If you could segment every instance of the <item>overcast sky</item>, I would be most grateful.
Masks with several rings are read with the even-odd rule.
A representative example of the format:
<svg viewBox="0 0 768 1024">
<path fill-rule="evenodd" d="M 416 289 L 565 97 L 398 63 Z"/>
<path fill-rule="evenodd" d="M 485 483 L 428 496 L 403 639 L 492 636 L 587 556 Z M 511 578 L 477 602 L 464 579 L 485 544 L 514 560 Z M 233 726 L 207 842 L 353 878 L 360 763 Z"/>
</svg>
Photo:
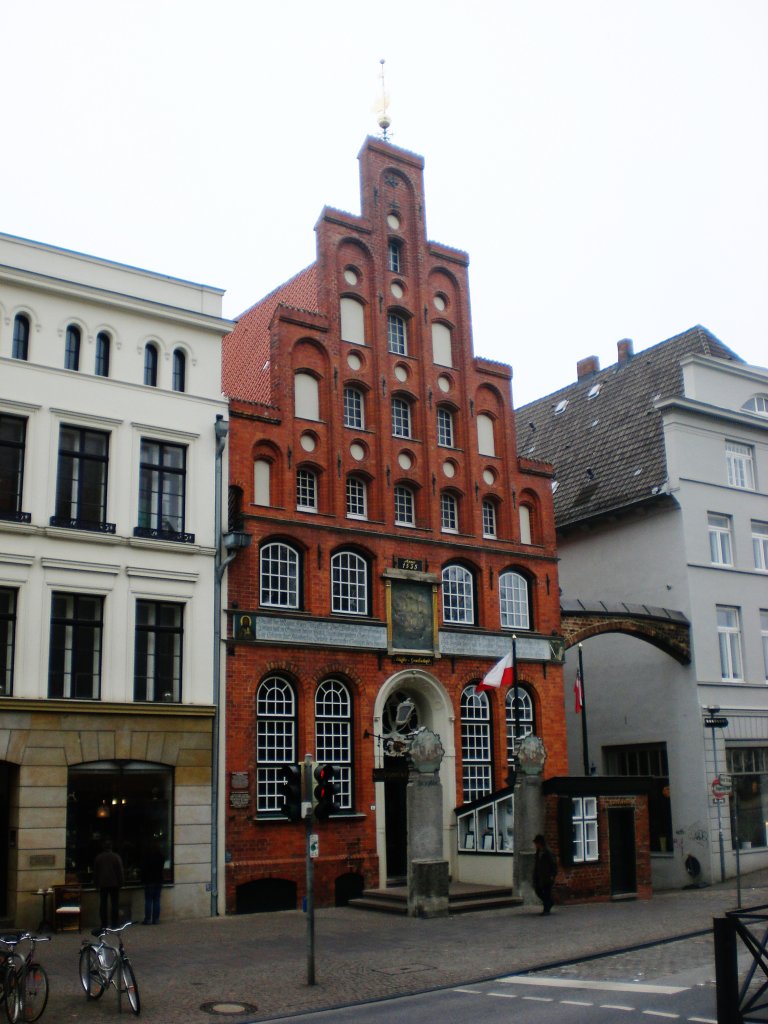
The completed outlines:
<svg viewBox="0 0 768 1024">
<path fill-rule="evenodd" d="M 768 1 L 748 0 L 283 0 L 0 0 L 3 158 L 0 162 L 0 230 L 227 289 L 223 312 L 232 318 L 315 258 L 314 224 L 324 204 L 359 213 L 358 152 L 367 134 L 377 134 L 380 59 L 385 57 L 393 143 L 424 155 L 428 237 L 469 252 L 475 352 L 513 365 L 516 406 L 572 382 L 577 358 L 596 353 L 604 367 L 616 361 L 616 340 L 633 338 L 636 352 L 701 322 L 750 363 L 768 364 Z"/>
</svg>

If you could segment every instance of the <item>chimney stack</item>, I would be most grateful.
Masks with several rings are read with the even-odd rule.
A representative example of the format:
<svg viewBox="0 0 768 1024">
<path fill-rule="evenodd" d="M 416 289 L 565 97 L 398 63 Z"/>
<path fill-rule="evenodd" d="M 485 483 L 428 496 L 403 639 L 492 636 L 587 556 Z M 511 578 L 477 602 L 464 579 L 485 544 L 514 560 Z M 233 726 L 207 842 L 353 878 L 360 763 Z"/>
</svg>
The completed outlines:
<svg viewBox="0 0 768 1024">
<path fill-rule="evenodd" d="M 577 380 L 581 381 L 597 373 L 600 369 L 599 358 L 594 355 L 583 358 L 577 362 Z"/>
<path fill-rule="evenodd" d="M 617 342 L 618 362 L 619 366 L 625 365 L 630 361 L 634 354 L 633 347 L 633 343 L 632 339 L 624 339 Z"/>
</svg>

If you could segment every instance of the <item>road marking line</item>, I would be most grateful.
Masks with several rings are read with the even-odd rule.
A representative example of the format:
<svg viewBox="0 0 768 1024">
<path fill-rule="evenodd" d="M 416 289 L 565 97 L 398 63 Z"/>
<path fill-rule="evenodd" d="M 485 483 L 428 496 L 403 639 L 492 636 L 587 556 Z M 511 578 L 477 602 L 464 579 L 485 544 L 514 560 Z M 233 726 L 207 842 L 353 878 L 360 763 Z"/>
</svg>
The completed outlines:
<svg viewBox="0 0 768 1024">
<path fill-rule="evenodd" d="M 517 998 L 516 994 L 495 992 L 491 991 L 486 994 L 493 997 L 512 999 Z"/>
<path fill-rule="evenodd" d="M 559 1002 L 564 1005 L 570 1005 L 586 1007 L 590 1007 L 594 1005 L 593 1003 L 584 1001 L 570 1000 L 566 1000 L 564 999 Z"/>
<path fill-rule="evenodd" d="M 650 1010 L 641 1011 L 644 1015 L 648 1015 L 653 1016 L 671 1019 L 679 1019 L 680 1015 L 679 1014 L 660 1011 Z"/>
<path fill-rule="evenodd" d="M 717 1024 L 716 1020 L 709 1018 L 691 1017 L 687 1020 L 696 1024 Z"/>
<path fill-rule="evenodd" d="M 633 1012 L 635 1008 L 631 1006 L 610 1004 L 599 1004 L 599 1008 L 625 1011 L 629 1012 Z"/>
<path fill-rule="evenodd" d="M 524 996 L 522 998 L 529 1001 L 536 1001 L 550 1003 L 555 1000 L 551 997 Z"/>
<path fill-rule="evenodd" d="M 539 985 L 538 986 L 625 992 L 632 992 L 652 994 L 674 995 L 688 990 L 689 986 L 674 986 L 586 980 L 513 975 L 496 980 L 506 984 Z"/>
</svg>

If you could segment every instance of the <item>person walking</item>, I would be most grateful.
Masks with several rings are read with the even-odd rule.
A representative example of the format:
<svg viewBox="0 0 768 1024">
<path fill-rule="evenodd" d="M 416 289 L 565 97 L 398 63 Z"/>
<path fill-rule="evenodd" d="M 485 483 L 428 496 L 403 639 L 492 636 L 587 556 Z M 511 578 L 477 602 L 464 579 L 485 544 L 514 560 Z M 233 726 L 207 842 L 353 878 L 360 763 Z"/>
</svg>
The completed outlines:
<svg viewBox="0 0 768 1024">
<path fill-rule="evenodd" d="M 145 905 L 143 925 L 157 925 L 159 921 L 162 885 L 164 877 L 165 854 L 159 843 L 153 843 L 145 852 L 141 866 L 142 883 L 144 883 Z"/>
<path fill-rule="evenodd" d="M 95 887 L 99 890 L 100 923 L 102 930 L 108 926 L 114 928 L 118 927 L 119 921 L 119 893 L 124 881 L 124 869 L 121 857 L 112 847 L 111 841 L 106 840 L 101 851 L 95 859 L 93 867 L 93 879 Z"/>
<path fill-rule="evenodd" d="M 557 863 L 554 855 L 547 845 L 545 838 L 542 834 L 538 834 L 534 837 L 535 855 L 533 873 L 533 889 L 543 905 L 542 915 L 549 915 L 553 905 L 552 890 L 557 871 Z"/>
</svg>

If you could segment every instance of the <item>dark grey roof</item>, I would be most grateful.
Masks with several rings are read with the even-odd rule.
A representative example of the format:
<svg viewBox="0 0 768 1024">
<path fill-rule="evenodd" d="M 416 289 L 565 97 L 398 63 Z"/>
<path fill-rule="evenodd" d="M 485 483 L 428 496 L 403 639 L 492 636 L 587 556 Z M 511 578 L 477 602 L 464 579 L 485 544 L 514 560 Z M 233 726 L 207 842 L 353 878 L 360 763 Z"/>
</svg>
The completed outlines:
<svg viewBox="0 0 768 1024">
<path fill-rule="evenodd" d="M 627 360 L 598 371 L 554 393 L 519 408 L 516 413 L 518 451 L 521 456 L 552 462 L 555 468 L 556 488 L 554 497 L 556 521 L 559 527 L 653 498 L 662 491 L 667 478 L 661 416 L 654 406 L 655 399 L 681 396 L 683 387 L 680 359 L 692 353 L 743 363 L 742 359 L 702 326 L 697 326 L 634 355 Z"/>
</svg>

